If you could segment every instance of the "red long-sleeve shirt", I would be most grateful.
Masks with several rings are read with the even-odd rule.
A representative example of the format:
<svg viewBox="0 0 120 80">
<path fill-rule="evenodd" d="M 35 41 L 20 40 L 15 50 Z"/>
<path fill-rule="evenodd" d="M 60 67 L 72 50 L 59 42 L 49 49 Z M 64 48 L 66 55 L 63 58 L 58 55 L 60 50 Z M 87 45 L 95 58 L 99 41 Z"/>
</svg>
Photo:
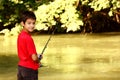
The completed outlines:
<svg viewBox="0 0 120 80">
<path fill-rule="evenodd" d="M 33 55 L 31 54 L 37 54 L 33 39 L 32 38 L 30 34 L 24 31 L 22 31 L 19 35 L 18 37 L 17 44 L 18 53 L 19 61 L 18 65 L 28 68 L 30 68 L 36 70 L 38 69 L 39 65 L 37 62 L 33 61 L 31 56 Z"/>
</svg>

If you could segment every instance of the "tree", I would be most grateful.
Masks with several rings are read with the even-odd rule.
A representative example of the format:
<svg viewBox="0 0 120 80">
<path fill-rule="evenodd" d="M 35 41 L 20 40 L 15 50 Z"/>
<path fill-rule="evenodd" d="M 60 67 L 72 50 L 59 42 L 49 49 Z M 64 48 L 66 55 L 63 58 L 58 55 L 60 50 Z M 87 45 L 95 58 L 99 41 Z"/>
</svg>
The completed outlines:
<svg viewBox="0 0 120 80">
<path fill-rule="evenodd" d="M 57 27 L 57 31 L 60 32 L 67 32 L 71 31 L 73 32 L 77 31 L 86 32 L 98 32 L 115 31 L 119 31 L 120 29 L 118 26 L 120 26 L 120 18 L 119 20 L 120 14 L 120 1 L 116 0 L 35 0 L 1 0 L 0 5 L 0 30 L 7 28 L 10 30 L 14 27 L 16 23 L 19 23 L 19 13 L 23 11 L 24 10 L 34 10 L 37 17 L 37 23 L 36 28 L 38 31 L 41 30 L 53 30 L 56 25 Z M 19 26 L 18 24 L 17 26 Z"/>
<path fill-rule="evenodd" d="M 35 13 L 37 16 L 37 22 L 36 29 L 39 30 L 45 30 L 52 29 L 52 27 L 56 26 L 57 28 L 58 26 L 57 31 L 62 32 L 61 30 L 66 30 L 66 32 L 73 31 L 75 31 L 80 30 L 80 26 L 84 25 L 83 24 L 81 15 L 76 9 L 76 0 L 56 0 L 53 2 L 48 3 L 50 4 L 44 4 L 38 7 L 38 10 L 35 11 Z"/>
<path fill-rule="evenodd" d="M 108 31 L 106 32 L 111 31 L 120 31 L 120 28 L 117 26 L 120 26 L 119 22 L 120 23 L 119 15 L 120 17 L 120 1 L 116 0 L 79 0 L 78 9 L 82 14 L 83 16 L 84 25 L 83 32 L 104 32 Z M 114 23 L 114 27 L 113 25 Z M 101 19 L 103 20 L 100 20 Z"/>
<path fill-rule="evenodd" d="M 1 0 L 0 5 L 0 30 L 1 30 L 6 28 L 10 30 L 14 27 L 15 27 L 15 24 L 18 23 L 19 23 L 19 14 L 24 11 L 27 10 L 36 10 L 38 6 L 38 4 L 34 1 L 36 0 Z"/>
</svg>

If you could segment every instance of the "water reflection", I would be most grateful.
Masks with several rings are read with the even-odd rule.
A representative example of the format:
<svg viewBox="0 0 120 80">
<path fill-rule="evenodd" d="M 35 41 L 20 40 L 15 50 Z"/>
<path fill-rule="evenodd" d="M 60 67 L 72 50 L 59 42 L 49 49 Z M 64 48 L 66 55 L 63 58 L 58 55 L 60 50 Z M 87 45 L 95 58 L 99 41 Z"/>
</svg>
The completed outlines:
<svg viewBox="0 0 120 80">
<path fill-rule="evenodd" d="M 17 36 L 12 37 L 14 36 L 8 37 L 5 38 L 4 36 L 0 36 L 0 47 L 1 51 L 0 49 L 0 54 L 4 53 L 4 55 L 15 54 L 16 54 L 17 50 L 17 46 L 16 48 L 17 44 L 17 40 L 16 42 Z"/>
<path fill-rule="evenodd" d="M 83 72 L 92 73 L 110 72 L 114 71 L 115 68 L 119 69 L 120 64 L 117 64 L 120 62 L 120 58 L 119 50 L 120 44 L 119 35 L 115 36 L 105 35 L 101 36 L 97 35 L 64 35 L 59 36 L 53 36 L 53 37 L 48 46 L 46 50 L 44 55 L 44 59 L 42 61 L 43 63 L 48 65 L 49 66 L 60 70 L 63 72 L 71 73 L 72 72 L 78 72 L 82 73 Z M 36 46 L 41 50 L 44 45 L 44 44 L 36 40 L 41 40 L 36 37 L 34 37 L 35 41 L 40 43 L 42 47 L 39 47 L 39 45 Z M 45 37 L 41 38 L 41 39 L 45 39 L 44 38 Z M 117 65 L 119 66 L 114 66 L 112 65 Z M 46 42 L 44 41 L 43 41 L 44 43 Z M 48 36 L 45 38 L 46 39 Z"/>
</svg>

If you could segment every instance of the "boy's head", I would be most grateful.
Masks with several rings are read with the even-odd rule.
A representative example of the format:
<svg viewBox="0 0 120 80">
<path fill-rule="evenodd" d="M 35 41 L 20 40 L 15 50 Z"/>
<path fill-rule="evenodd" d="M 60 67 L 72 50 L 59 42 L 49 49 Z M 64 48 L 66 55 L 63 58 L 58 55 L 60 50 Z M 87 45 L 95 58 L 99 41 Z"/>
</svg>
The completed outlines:
<svg viewBox="0 0 120 80">
<path fill-rule="evenodd" d="M 27 19 L 31 19 L 36 20 L 36 18 L 35 14 L 31 11 L 26 11 L 22 13 L 20 17 L 21 22 L 24 22 L 25 23 Z"/>
<path fill-rule="evenodd" d="M 26 11 L 22 13 L 21 16 L 20 21 L 21 19 L 21 25 L 22 25 L 24 30 L 28 32 L 32 32 L 33 31 L 35 26 L 36 18 L 35 14 L 31 11 Z"/>
</svg>

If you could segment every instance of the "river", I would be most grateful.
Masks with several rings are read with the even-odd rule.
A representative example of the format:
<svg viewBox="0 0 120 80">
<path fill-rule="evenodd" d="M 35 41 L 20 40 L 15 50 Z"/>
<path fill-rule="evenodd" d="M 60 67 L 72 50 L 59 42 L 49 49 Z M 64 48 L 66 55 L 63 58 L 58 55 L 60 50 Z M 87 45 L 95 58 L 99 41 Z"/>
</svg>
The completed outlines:
<svg viewBox="0 0 120 80">
<path fill-rule="evenodd" d="M 53 35 L 44 53 L 43 58 L 41 62 L 42 63 L 42 67 L 39 70 L 39 80 L 120 80 L 120 33 L 101 33 L 97 34 L 59 34 Z M 16 45 L 16 37 L 5 38 L 4 40 L 3 36 L 0 36 L 0 45 L 1 43 L 0 49 L 1 49 L 0 53 L 8 54 L 17 54 Z M 34 35 L 33 37 L 36 47 L 38 53 L 42 53 L 41 52 L 48 39 L 50 35 Z"/>
</svg>

